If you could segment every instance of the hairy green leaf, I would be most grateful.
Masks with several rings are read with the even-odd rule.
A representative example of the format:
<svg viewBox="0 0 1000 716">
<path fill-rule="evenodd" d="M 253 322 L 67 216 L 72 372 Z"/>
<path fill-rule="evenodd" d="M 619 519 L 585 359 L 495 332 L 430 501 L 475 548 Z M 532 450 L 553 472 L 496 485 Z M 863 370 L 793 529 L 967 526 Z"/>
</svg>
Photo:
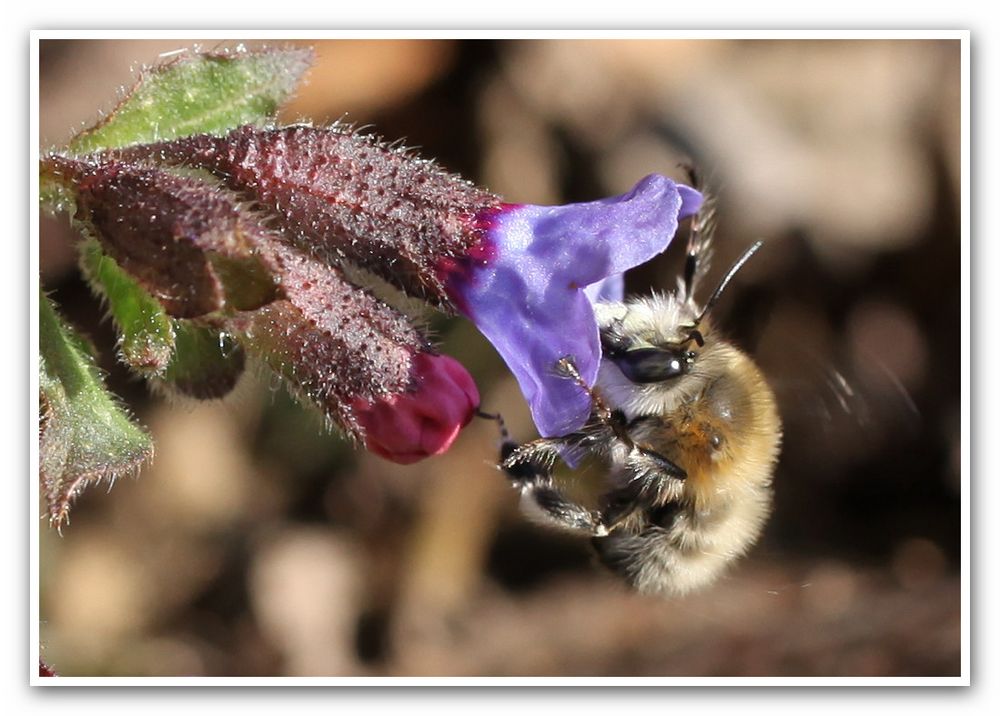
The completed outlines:
<svg viewBox="0 0 1000 716">
<path fill-rule="evenodd" d="M 76 153 L 88 153 L 104 149 L 171 139 L 198 133 L 219 134 L 241 125 L 260 123 L 273 116 L 282 103 L 287 100 L 311 63 L 313 51 L 306 49 L 267 49 L 258 51 L 241 50 L 207 53 L 187 53 L 168 63 L 145 70 L 134 87 L 111 113 L 95 126 L 77 135 L 70 143 L 69 150 Z"/>
<path fill-rule="evenodd" d="M 50 300 L 42 293 L 39 304 L 40 386 L 40 478 L 50 522 L 58 527 L 65 521 L 74 498 L 89 484 L 135 473 L 142 463 L 152 458 L 153 446 L 146 432 L 134 423 L 106 389 L 87 342 L 62 322 Z"/>
<path fill-rule="evenodd" d="M 81 266 L 85 276 L 93 289 L 105 300 L 119 335 L 119 351 L 121 359 L 133 369 L 146 376 L 156 376 L 164 371 L 171 359 L 174 349 L 174 326 L 162 305 L 121 268 L 113 258 L 106 255 L 98 241 L 88 238 L 81 245 Z"/>
</svg>

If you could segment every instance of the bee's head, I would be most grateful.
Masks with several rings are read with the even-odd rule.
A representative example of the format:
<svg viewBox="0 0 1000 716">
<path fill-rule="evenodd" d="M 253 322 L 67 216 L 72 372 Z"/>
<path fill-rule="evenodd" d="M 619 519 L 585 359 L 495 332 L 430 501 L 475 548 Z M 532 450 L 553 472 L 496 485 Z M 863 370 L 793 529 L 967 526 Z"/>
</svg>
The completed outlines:
<svg viewBox="0 0 1000 716">
<path fill-rule="evenodd" d="M 626 379 L 637 385 L 661 383 L 674 380 L 690 373 L 704 350 L 711 349 L 713 338 L 709 315 L 730 281 L 762 244 L 759 240 L 747 250 L 725 275 L 700 311 L 691 300 L 682 300 L 674 295 L 655 297 L 598 311 L 604 358 L 616 365 Z"/>
<path fill-rule="evenodd" d="M 695 364 L 700 351 L 705 345 L 705 339 L 699 328 L 693 328 L 684 339 L 679 341 L 650 343 L 636 336 L 628 336 L 622 333 L 611 331 L 602 334 L 602 346 L 605 358 L 614 363 L 626 378 L 633 383 L 638 384 L 659 383 L 680 377 L 688 373 Z"/>
</svg>

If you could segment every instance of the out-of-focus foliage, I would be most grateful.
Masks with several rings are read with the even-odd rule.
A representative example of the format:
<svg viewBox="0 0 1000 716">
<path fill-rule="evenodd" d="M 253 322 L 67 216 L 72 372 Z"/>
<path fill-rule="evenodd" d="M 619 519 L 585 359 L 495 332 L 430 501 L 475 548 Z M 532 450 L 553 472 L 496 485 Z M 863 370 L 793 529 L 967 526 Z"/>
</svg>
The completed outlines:
<svg viewBox="0 0 1000 716">
<path fill-rule="evenodd" d="M 304 49 L 274 49 L 258 52 L 185 53 L 174 61 L 147 69 L 137 83 L 110 115 L 93 127 L 77 135 L 68 145 L 69 151 L 79 154 L 89 153 L 104 149 L 176 138 L 198 133 L 222 133 L 242 124 L 259 123 L 272 116 L 294 90 L 310 65 L 313 53 Z"/>
<path fill-rule="evenodd" d="M 66 521 L 71 502 L 86 485 L 135 474 L 141 464 L 152 457 L 152 444 L 148 435 L 131 421 L 126 413 L 106 391 L 89 345 L 59 318 L 51 301 L 44 294 L 40 296 L 39 328 L 40 354 L 40 478 L 51 524 L 59 527 Z"/>
<path fill-rule="evenodd" d="M 173 354 L 175 338 L 173 324 L 160 303 L 139 286 L 111 257 L 105 255 L 100 246 L 94 239 L 88 239 L 80 247 L 81 267 L 89 283 L 106 301 L 120 336 L 119 350 L 121 359 L 135 371 L 148 376 L 156 376 L 164 371 Z"/>
</svg>

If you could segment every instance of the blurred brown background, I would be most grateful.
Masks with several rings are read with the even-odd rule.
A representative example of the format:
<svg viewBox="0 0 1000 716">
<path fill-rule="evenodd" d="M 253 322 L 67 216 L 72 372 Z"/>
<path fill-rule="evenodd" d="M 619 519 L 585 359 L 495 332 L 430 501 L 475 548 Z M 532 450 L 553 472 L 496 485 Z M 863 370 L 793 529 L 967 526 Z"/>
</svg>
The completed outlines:
<svg viewBox="0 0 1000 716">
<path fill-rule="evenodd" d="M 515 202 L 564 203 L 620 193 L 653 170 L 680 178 L 677 161 L 690 158 L 709 176 L 721 202 L 715 276 L 757 237 L 767 241 L 719 307 L 731 335 L 756 355 L 778 391 L 786 427 L 784 453 L 776 475 L 776 509 L 761 543 L 711 590 L 670 602 L 632 595 L 591 564 L 586 542 L 531 526 L 517 511 L 516 497 L 494 469 L 495 426 L 473 422 L 448 454 L 405 468 L 351 450 L 261 373 L 245 378 L 234 395 L 219 403 L 164 403 L 114 362 L 114 335 L 76 271 L 72 234 L 62 221 L 42 218 L 42 284 L 102 350 L 110 383 L 155 435 L 157 460 L 139 479 L 84 493 L 63 536 L 41 529 L 41 632 L 44 658 L 64 675 L 957 675 L 960 671 L 960 43 L 956 41 L 319 41 L 316 66 L 283 120 L 347 118 L 407 144 Z M 41 148 L 57 146 L 114 104 L 117 89 L 160 53 L 198 44 L 182 40 L 40 42 Z M 489 345 L 466 322 L 429 317 L 446 351 L 463 361 L 478 381 L 485 409 L 502 411 L 516 437 L 530 439 L 533 430 L 515 383 Z M 684 242 L 678 241 L 664 256 L 629 276 L 629 290 L 673 289 Z"/>
</svg>

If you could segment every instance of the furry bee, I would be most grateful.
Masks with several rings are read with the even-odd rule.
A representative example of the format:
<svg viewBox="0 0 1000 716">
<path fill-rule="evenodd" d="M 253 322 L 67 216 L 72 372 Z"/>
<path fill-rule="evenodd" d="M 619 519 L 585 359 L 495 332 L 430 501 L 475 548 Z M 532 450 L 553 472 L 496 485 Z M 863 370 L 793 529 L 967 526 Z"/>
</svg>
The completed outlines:
<svg viewBox="0 0 1000 716">
<path fill-rule="evenodd" d="M 550 525 L 588 534 L 599 560 L 639 592 L 678 596 L 712 583 L 733 560 L 746 552 L 759 537 L 772 506 L 772 476 L 780 449 L 781 423 L 773 393 L 755 362 L 720 334 L 710 313 L 729 282 L 762 244 L 756 242 L 730 269 L 703 305 L 694 297 L 709 268 L 714 211 L 709 200 L 691 224 L 684 270 L 675 292 L 595 305 L 603 352 L 596 385 L 590 389 L 578 374 L 569 356 L 558 363 L 558 372 L 590 395 L 592 408 L 588 423 L 576 433 L 519 445 L 510 440 L 498 415 L 503 436 L 500 467 L 521 494 L 524 511 Z M 552 477 L 557 460 L 573 464 L 588 453 L 604 459 L 609 467 L 606 488 L 595 509 L 570 499 Z"/>
</svg>

